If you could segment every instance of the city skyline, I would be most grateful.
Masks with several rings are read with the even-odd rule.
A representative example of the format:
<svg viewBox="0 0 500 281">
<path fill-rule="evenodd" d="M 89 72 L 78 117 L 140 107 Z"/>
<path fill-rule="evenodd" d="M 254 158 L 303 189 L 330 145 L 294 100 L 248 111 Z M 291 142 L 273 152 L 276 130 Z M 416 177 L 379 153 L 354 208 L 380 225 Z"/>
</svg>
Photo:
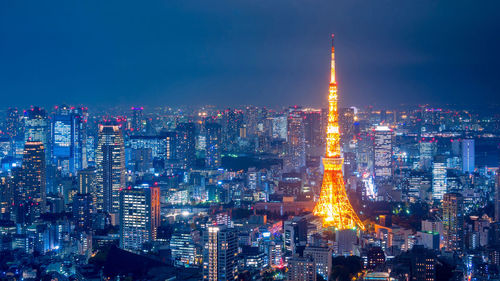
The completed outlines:
<svg viewBox="0 0 500 281">
<path fill-rule="evenodd" d="M 0 280 L 117 281 L 121 280 L 250 281 L 500 281 L 500 116 L 497 84 L 500 41 L 497 3 L 487 0 L 472 4 L 462 0 L 449 4 L 444 1 L 350 1 L 258 0 L 250 1 L 154 0 L 138 4 L 125 0 L 38 3 L 28 4 L 7 0 L 0 3 L 0 238 Z"/>
</svg>

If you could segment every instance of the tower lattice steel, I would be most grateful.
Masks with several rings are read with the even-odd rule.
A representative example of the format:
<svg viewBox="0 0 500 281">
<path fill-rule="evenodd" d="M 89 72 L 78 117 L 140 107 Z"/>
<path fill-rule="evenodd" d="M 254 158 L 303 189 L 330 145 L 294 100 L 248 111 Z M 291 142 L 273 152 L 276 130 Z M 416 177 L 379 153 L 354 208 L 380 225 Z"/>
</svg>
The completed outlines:
<svg viewBox="0 0 500 281">
<path fill-rule="evenodd" d="M 335 75 L 335 61 L 333 39 L 332 34 L 331 72 L 331 78 L 328 97 L 329 103 L 329 108 L 327 132 L 326 143 L 326 154 L 323 159 L 324 173 L 321 191 L 319 200 L 314 209 L 314 214 L 323 217 L 323 226 L 328 227 L 332 226 L 339 230 L 348 229 L 354 229 L 357 227 L 364 230 L 365 228 L 352 207 L 347 196 L 345 188 L 342 169 L 344 160 L 341 155 L 340 144 L 340 138 L 337 102 L 338 102 L 337 85 Z"/>
</svg>

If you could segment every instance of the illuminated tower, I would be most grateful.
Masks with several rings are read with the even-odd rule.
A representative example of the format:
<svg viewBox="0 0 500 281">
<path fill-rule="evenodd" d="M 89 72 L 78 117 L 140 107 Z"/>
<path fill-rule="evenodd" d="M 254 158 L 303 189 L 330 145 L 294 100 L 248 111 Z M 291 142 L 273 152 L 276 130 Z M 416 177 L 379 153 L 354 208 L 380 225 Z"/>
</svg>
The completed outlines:
<svg viewBox="0 0 500 281">
<path fill-rule="evenodd" d="M 333 40 L 333 34 L 332 36 L 331 80 L 329 87 L 329 106 L 328 121 L 326 143 L 326 154 L 323 159 L 324 173 L 320 197 L 319 201 L 314 209 L 314 214 L 323 217 L 323 226 L 328 227 L 332 226 L 339 230 L 360 228 L 364 230 L 364 226 L 353 209 L 350 203 L 345 190 L 342 168 L 343 168 L 343 160 L 340 149 L 340 136 L 338 119 L 337 104 L 338 99 L 337 90 L 337 85 L 335 77 L 335 64 Z"/>
</svg>

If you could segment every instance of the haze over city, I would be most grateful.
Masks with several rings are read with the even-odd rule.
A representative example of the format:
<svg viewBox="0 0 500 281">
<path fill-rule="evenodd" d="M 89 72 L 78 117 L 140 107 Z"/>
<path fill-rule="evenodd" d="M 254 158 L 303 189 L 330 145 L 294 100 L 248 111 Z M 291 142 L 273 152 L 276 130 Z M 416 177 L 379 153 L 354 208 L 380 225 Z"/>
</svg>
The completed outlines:
<svg viewBox="0 0 500 281">
<path fill-rule="evenodd" d="M 492 104 L 500 101 L 497 85 L 499 75 L 500 23 L 497 18 L 500 5 L 499 1 L 313 1 L 288 0 L 264 1 L 154 1 L 143 3 L 132 1 L 39 2 L 3 1 L 0 5 L 0 89 L 5 104 L 24 106 L 36 104 L 50 106 L 60 102 L 90 105 L 159 105 L 212 104 L 223 106 L 247 104 L 281 106 L 283 102 L 317 106 L 326 105 L 323 95 L 327 90 L 329 67 L 323 63 L 329 56 L 327 39 L 334 32 L 337 36 L 339 90 L 343 106 L 418 104 Z"/>
</svg>

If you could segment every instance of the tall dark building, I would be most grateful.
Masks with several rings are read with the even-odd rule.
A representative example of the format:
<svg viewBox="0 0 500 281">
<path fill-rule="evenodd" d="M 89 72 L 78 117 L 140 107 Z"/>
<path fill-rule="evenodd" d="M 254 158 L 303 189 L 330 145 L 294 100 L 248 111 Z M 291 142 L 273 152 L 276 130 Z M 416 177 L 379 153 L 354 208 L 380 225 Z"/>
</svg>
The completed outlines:
<svg viewBox="0 0 500 281">
<path fill-rule="evenodd" d="M 222 122 L 223 138 L 224 150 L 227 150 L 237 143 L 237 141 L 240 135 L 240 129 L 243 128 L 243 112 L 238 110 L 226 109 L 223 114 Z"/>
<path fill-rule="evenodd" d="M 142 132 L 144 128 L 143 123 L 143 107 L 133 107 L 131 108 L 132 114 L 132 120 L 130 126 L 130 130 L 131 130 L 133 134 L 138 134 Z"/>
<path fill-rule="evenodd" d="M 500 222 L 500 168 L 498 168 L 496 172 L 495 181 L 495 216 L 494 218 L 496 222 Z"/>
<path fill-rule="evenodd" d="M 313 109 L 307 108 L 309 109 L 304 109 L 299 112 L 303 118 L 304 128 L 305 142 L 307 147 L 313 147 L 322 146 L 324 138 L 323 133 L 324 131 L 322 127 L 322 113 L 320 109 Z"/>
<path fill-rule="evenodd" d="M 17 192 L 15 195 L 16 206 L 29 205 L 32 219 L 33 218 L 45 212 L 46 206 L 46 173 L 45 150 L 42 142 L 26 142 L 23 157 L 22 167 L 20 173 L 18 174 L 19 178 Z"/>
<path fill-rule="evenodd" d="M 432 251 L 425 249 L 423 245 L 415 245 L 410 252 L 411 265 L 410 270 L 411 281 L 434 281 L 436 277 L 436 258 Z"/>
<path fill-rule="evenodd" d="M 204 246 L 203 255 L 203 281 L 214 281 L 219 280 L 221 281 L 236 280 L 238 275 L 237 258 L 238 249 L 237 232 L 234 228 L 228 228 L 224 226 L 209 226 L 205 231 L 203 235 Z"/>
<path fill-rule="evenodd" d="M 20 116 L 17 108 L 8 108 L 7 113 L 6 119 L 5 130 L 6 134 L 10 136 L 11 137 L 16 137 L 22 133 L 22 126 Z"/>
<path fill-rule="evenodd" d="M 97 167 L 97 209 L 100 210 L 111 213 L 117 213 L 119 209 L 119 191 L 125 187 L 125 156 L 123 136 L 119 126 L 115 125 L 99 125 L 98 145 L 96 161 Z"/>
<path fill-rule="evenodd" d="M 196 151 L 195 147 L 196 137 L 196 132 L 194 123 L 182 123 L 177 126 L 176 130 L 177 136 L 177 150 L 176 148 L 177 155 L 182 167 L 185 169 L 189 168 L 193 166 L 196 160 Z"/>
<path fill-rule="evenodd" d="M 206 131 L 206 163 L 207 167 L 214 168 L 218 168 L 221 163 L 221 152 L 222 136 L 222 132 L 221 125 L 214 123 L 206 123 L 205 127 Z"/>
<path fill-rule="evenodd" d="M 446 250 L 461 253 L 464 248 L 464 200 L 463 196 L 459 193 L 446 193 L 443 197 L 443 220 L 444 238 L 445 246 Z"/>
<path fill-rule="evenodd" d="M 288 117 L 287 128 L 287 136 L 288 150 L 287 155 L 284 162 L 285 170 L 292 171 L 299 170 L 305 166 L 306 157 L 305 142 L 305 138 L 303 118 L 296 114 L 292 114 Z"/>
<path fill-rule="evenodd" d="M 91 229 L 92 223 L 92 196 L 89 194 L 79 194 L 74 195 L 72 206 L 73 215 L 73 219 L 75 222 L 75 228 L 80 231 L 87 231 Z"/>
<path fill-rule="evenodd" d="M 345 143 L 353 139 L 354 135 L 354 131 L 355 113 L 353 108 L 340 108 L 339 111 L 339 124 L 341 136 L 341 140 L 344 144 Z"/>
<path fill-rule="evenodd" d="M 374 269 L 378 267 L 383 266 L 385 263 L 385 255 L 383 249 L 380 247 L 373 247 L 368 250 L 367 256 L 368 260 L 368 265 L 366 266 L 370 269 Z"/>
</svg>

